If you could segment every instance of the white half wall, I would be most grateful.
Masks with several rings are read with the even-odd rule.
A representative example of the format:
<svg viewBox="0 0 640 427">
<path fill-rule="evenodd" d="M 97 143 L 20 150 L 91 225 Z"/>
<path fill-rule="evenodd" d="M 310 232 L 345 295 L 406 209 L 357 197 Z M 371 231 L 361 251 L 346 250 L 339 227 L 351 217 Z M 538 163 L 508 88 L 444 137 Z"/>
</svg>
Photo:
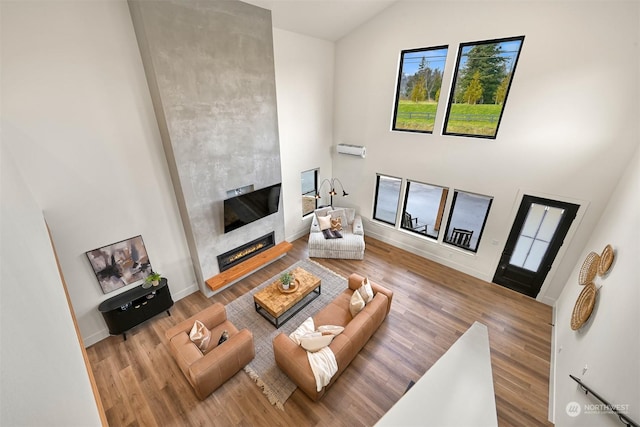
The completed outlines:
<svg viewBox="0 0 640 427">
<path fill-rule="evenodd" d="M 319 179 L 330 178 L 332 171 L 331 153 L 333 117 L 334 43 L 274 28 L 274 54 L 279 131 L 281 155 L 286 240 L 291 241 L 309 232 L 311 216 L 302 217 L 301 183 L 301 175 L 303 171 L 319 168 Z"/>
<path fill-rule="evenodd" d="M 638 2 L 503 1 L 459 2 L 441 1 L 399 1 L 336 43 L 334 142 L 367 146 L 366 160 L 344 155 L 334 156 L 333 170 L 350 190 L 350 202 L 357 205 L 364 219 L 371 219 L 377 173 L 448 187 L 451 196 L 456 189 L 494 197 L 478 252 L 473 254 L 371 221 L 364 224 L 368 234 L 486 280 L 492 279 L 523 192 L 569 201 L 580 200 L 584 214 L 568 237 L 538 299 L 549 304 L 557 299 L 584 246 L 607 204 L 610 194 L 638 143 L 639 131 L 637 124 L 639 83 L 639 6 Z M 522 35 L 525 39 L 496 140 L 441 135 L 441 130 L 459 44 Z M 391 132 L 400 50 L 449 45 L 440 104 L 433 134 Z M 449 203 L 443 219 L 448 218 Z"/>
<path fill-rule="evenodd" d="M 34 199 L 43 210 L 54 240 L 85 345 L 91 345 L 108 335 L 107 328 L 97 308 L 100 302 L 135 285 L 104 295 L 85 255 L 86 251 L 141 234 L 153 268 L 167 278 L 175 301 L 198 289 L 167 166 L 127 3 L 123 0 L 105 1 L 56 1 L 2 2 L 1 30 L 2 34 L 2 121 L 4 144 L 14 156 L 18 168 L 32 190 Z"/>
<path fill-rule="evenodd" d="M 0 424 L 4 426 L 101 426 L 100 417 L 67 301 L 42 213 L 23 178 L 6 150 L 3 142 L 0 148 L 0 219 L 0 284 Z"/>
<path fill-rule="evenodd" d="M 589 413 L 589 405 L 601 403 L 591 395 L 586 396 L 569 376 L 574 375 L 612 404 L 629 405 L 622 409 L 636 422 L 640 422 L 640 306 L 640 274 L 637 269 L 640 256 L 640 205 L 637 198 L 640 193 L 640 151 L 637 151 L 625 173 L 612 195 L 610 203 L 594 230 L 570 276 L 563 291 L 554 308 L 554 369 L 551 378 L 552 385 L 550 396 L 554 396 L 555 424 L 559 426 L 607 426 L 616 427 L 621 425 L 616 416 L 603 412 Z M 608 274 L 593 280 L 598 290 L 594 309 L 589 319 L 583 327 L 574 332 L 569 326 L 575 303 L 583 287 L 577 284 L 582 263 L 589 252 L 601 253 L 607 244 L 611 244 L 615 253 L 614 262 Z M 581 407 L 581 413 L 571 417 L 565 409 L 571 402 L 575 402 Z"/>
</svg>

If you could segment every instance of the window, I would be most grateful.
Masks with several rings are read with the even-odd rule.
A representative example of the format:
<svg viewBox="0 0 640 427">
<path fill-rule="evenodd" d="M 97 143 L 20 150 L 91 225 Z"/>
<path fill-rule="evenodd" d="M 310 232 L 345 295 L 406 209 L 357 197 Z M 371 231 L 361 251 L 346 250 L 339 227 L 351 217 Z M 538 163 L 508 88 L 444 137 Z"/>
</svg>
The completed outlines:
<svg viewBox="0 0 640 427">
<path fill-rule="evenodd" d="M 452 206 L 445 234 L 445 242 L 476 253 L 492 201 L 492 197 L 480 195 L 459 191 L 454 191 Z"/>
<path fill-rule="evenodd" d="M 448 193 L 447 188 L 416 182 L 408 181 L 405 196 L 403 212 L 401 224 L 401 228 L 407 230 L 438 239 L 438 237 Z"/>
<path fill-rule="evenodd" d="M 446 45 L 437 47 L 406 50 L 401 52 L 392 129 L 396 130 L 417 132 L 432 133 L 434 125 L 448 48 Z"/>
<path fill-rule="evenodd" d="M 318 179 L 318 169 L 301 172 L 302 209 L 302 215 L 303 217 L 315 211 L 317 204 L 317 199 L 316 199 Z"/>
<path fill-rule="evenodd" d="M 470 136 L 495 139 L 513 77 L 523 41 L 525 36 L 508 38 L 461 44 L 459 48 L 457 62 L 453 82 L 453 90 L 450 95 L 444 126 L 444 135 Z"/>
<path fill-rule="evenodd" d="M 374 213 L 373 218 L 377 220 L 391 224 L 395 226 L 402 179 L 398 178 L 381 175 L 377 175 L 377 180 L 375 197 L 374 202 Z"/>
</svg>

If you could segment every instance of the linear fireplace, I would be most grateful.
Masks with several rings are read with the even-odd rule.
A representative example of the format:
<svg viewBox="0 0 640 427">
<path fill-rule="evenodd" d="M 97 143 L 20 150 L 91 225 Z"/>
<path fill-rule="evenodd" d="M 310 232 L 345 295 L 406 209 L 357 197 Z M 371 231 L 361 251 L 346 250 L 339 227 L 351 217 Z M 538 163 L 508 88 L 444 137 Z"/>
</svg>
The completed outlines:
<svg viewBox="0 0 640 427">
<path fill-rule="evenodd" d="M 274 231 L 268 234 L 236 248 L 217 256 L 219 267 L 219 271 L 222 272 L 258 254 L 271 247 L 275 246 L 275 242 Z"/>
</svg>

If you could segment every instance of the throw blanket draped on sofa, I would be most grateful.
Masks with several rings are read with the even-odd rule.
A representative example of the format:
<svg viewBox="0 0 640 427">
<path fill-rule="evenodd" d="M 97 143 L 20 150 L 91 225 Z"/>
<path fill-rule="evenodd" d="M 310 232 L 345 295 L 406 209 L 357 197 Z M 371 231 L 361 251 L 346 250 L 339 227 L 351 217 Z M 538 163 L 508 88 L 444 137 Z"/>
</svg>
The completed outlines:
<svg viewBox="0 0 640 427">
<path fill-rule="evenodd" d="M 317 391 L 320 392 L 325 386 L 329 384 L 333 376 L 338 370 L 337 362 L 332 350 L 328 347 L 325 347 L 316 352 L 311 352 L 307 351 L 307 355 L 311 369 L 315 378 Z M 307 334 L 315 331 L 315 327 L 313 318 L 309 317 L 293 332 L 291 333 L 290 338 L 298 344 L 300 344 L 300 337 Z"/>
</svg>

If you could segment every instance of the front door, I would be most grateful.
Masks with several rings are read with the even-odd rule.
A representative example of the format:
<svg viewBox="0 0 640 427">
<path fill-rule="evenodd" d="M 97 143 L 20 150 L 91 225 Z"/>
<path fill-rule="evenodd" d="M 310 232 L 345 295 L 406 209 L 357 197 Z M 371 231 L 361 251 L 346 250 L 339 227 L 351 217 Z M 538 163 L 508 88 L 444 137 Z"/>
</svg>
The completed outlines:
<svg viewBox="0 0 640 427">
<path fill-rule="evenodd" d="M 547 199 L 525 195 L 522 200 L 493 279 L 493 282 L 534 298 L 537 296 L 544 281 L 562 244 L 572 222 L 576 215 L 579 205 Z"/>
</svg>

